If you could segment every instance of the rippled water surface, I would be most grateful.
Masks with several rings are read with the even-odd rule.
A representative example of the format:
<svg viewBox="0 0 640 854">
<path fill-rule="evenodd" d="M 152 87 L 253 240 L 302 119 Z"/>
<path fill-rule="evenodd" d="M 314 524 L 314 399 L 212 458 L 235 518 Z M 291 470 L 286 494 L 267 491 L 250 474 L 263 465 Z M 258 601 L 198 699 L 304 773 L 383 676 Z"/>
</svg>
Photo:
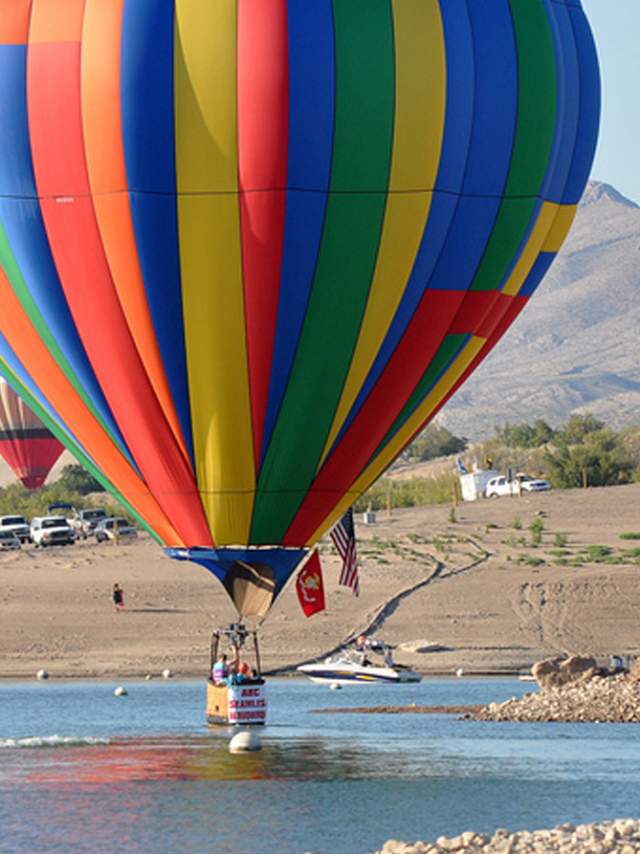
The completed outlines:
<svg viewBox="0 0 640 854">
<path fill-rule="evenodd" d="M 334 715 L 317 711 L 330 707 L 394 704 L 454 705 L 501 700 L 531 689 L 531 684 L 514 681 L 428 680 L 417 686 L 350 686 L 339 692 L 301 681 L 273 680 L 269 683 L 269 726 L 262 731 L 263 751 L 253 754 L 229 755 L 229 730 L 210 730 L 203 724 L 205 692 L 203 683 L 154 682 L 128 683 L 129 697 L 117 699 L 110 683 L 0 684 L 0 852 L 218 852 L 280 854 L 317 851 L 339 854 L 373 851 L 389 838 L 422 839 L 469 829 L 492 831 L 497 827 L 517 829 L 640 815 L 640 732 L 632 725 L 498 724 L 463 721 L 448 715 Z"/>
</svg>

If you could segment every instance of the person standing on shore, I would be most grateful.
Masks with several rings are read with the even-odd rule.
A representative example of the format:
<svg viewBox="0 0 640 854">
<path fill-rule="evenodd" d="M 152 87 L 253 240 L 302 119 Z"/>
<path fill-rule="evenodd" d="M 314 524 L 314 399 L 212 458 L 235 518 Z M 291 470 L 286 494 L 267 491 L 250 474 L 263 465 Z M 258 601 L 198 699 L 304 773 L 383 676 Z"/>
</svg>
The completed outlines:
<svg viewBox="0 0 640 854">
<path fill-rule="evenodd" d="M 112 595 L 112 599 L 115 613 L 124 609 L 124 596 L 123 591 L 120 587 L 118 583 L 114 583 L 113 588 Z"/>
</svg>

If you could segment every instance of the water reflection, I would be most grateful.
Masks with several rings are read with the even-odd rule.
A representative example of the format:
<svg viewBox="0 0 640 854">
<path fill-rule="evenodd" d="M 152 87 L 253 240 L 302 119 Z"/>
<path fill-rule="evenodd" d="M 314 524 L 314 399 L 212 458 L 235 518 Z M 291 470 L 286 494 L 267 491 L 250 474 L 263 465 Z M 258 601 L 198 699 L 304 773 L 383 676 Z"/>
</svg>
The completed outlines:
<svg viewBox="0 0 640 854">
<path fill-rule="evenodd" d="M 23 750 L 11 758 L 21 761 L 22 771 L 19 776 L 23 782 L 42 785 L 68 783 L 107 784 L 125 782 L 162 780 L 167 781 L 234 781 L 284 779 L 301 781 L 306 780 L 362 779 L 368 777 L 404 776 L 411 771 L 405 758 L 395 756 L 344 742 L 333 742 L 319 737 L 301 740 L 292 739 L 265 741 L 262 751 L 233 755 L 228 752 L 228 736 L 172 739 L 134 739 L 115 742 L 106 746 L 68 748 L 64 750 L 39 750 L 36 756 L 26 757 Z M 422 773 L 429 773 L 422 760 Z"/>
</svg>

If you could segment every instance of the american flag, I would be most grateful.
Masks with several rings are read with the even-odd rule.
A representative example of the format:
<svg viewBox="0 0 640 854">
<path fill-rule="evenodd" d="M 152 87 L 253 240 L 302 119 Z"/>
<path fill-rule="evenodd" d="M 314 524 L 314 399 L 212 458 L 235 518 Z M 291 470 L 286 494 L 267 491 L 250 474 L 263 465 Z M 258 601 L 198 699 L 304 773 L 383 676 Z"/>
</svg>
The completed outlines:
<svg viewBox="0 0 640 854">
<path fill-rule="evenodd" d="M 339 580 L 339 584 L 351 588 L 355 596 L 359 596 L 359 583 L 357 559 L 355 533 L 352 509 L 349 509 L 331 531 L 330 536 L 343 562 L 343 566 Z"/>
</svg>

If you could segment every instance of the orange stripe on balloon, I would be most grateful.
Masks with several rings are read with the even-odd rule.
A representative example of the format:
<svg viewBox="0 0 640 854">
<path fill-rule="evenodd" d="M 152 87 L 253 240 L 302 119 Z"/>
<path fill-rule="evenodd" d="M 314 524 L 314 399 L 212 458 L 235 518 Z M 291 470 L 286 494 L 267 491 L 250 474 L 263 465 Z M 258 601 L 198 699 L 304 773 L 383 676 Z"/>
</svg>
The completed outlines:
<svg viewBox="0 0 640 854">
<path fill-rule="evenodd" d="M 79 42 L 81 37 L 85 0 L 33 0 L 31 20 L 29 31 L 29 43 L 66 42 Z"/>
<path fill-rule="evenodd" d="M 151 386 L 132 339 L 109 272 L 91 199 L 85 165 L 81 113 L 80 82 L 80 45 L 71 43 L 29 45 L 27 102 L 34 169 L 43 218 L 53 256 L 69 307 L 87 355 L 129 449 L 145 481 L 182 539 L 190 545 L 211 546 L 212 540 L 191 470 L 177 445 Z"/>
<path fill-rule="evenodd" d="M 3 0 L 0 15 L 0 44 L 5 45 L 22 45 L 26 44 L 28 36 L 30 11 L 31 11 L 31 0 Z"/>
<path fill-rule="evenodd" d="M 283 247 L 286 195 L 288 128 L 288 57 L 286 0 L 242 0 L 238 8 L 238 135 L 240 204 L 244 290 L 255 462 L 259 467 L 262 437 L 268 394 L 277 315 Z"/>
<path fill-rule="evenodd" d="M 186 461 L 189 459 L 166 376 L 150 314 L 138 256 L 127 185 L 122 128 L 120 90 L 120 66 L 122 23 L 124 0 L 112 0 L 108 4 L 100 0 L 86 0 L 81 55 L 81 84 L 83 129 L 89 181 L 95 212 L 104 250 L 116 291 L 132 337 L 157 398 Z"/>
<path fill-rule="evenodd" d="M 6 319 L 0 325 L 3 334 L 12 348 L 21 355 L 21 363 L 38 388 L 45 389 L 47 400 L 87 453 L 107 475 L 114 486 L 131 504 L 140 515 L 156 532 L 166 544 L 184 544 L 149 491 L 88 409 L 59 367 L 41 340 L 6 278 L 4 271 L 0 267 L 0 316 Z"/>
</svg>

